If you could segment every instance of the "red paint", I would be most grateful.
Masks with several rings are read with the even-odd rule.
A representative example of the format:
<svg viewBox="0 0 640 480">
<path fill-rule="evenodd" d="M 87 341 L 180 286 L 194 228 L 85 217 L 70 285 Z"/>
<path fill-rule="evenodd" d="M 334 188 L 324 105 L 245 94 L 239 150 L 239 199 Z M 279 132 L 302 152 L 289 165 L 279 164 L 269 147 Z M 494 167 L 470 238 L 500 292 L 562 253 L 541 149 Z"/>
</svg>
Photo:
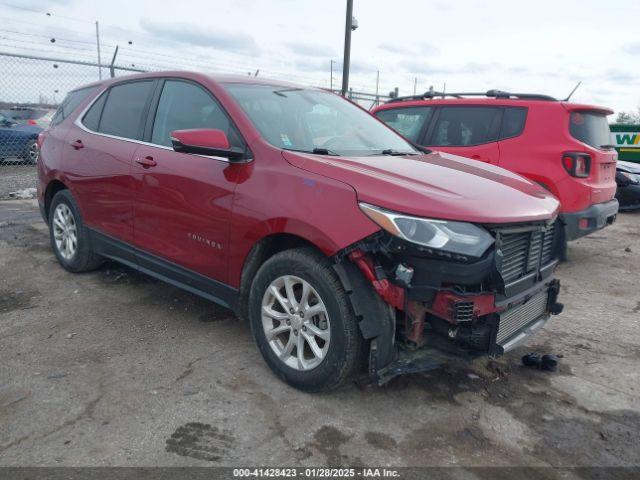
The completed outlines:
<svg viewBox="0 0 640 480">
<path fill-rule="evenodd" d="M 499 106 L 524 107 L 528 109 L 526 123 L 523 133 L 515 137 L 475 146 L 433 146 L 436 150 L 491 163 L 524 176 L 534 182 L 545 186 L 561 201 L 561 213 L 579 212 L 594 204 L 606 202 L 614 198 L 616 189 L 615 175 L 605 175 L 600 166 L 610 164 L 614 173 L 617 154 L 614 150 L 603 150 L 592 147 L 573 138 L 569 131 L 569 111 L 585 111 L 596 112 L 606 115 L 613 114 L 611 110 L 597 106 L 548 101 L 486 98 L 453 98 L 449 99 L 417 100 L 405 101 L 385 104 L 374 109 L 373 113 L 410 107 L 425 106 Z M 563 154 L 567 151 L 582 152 L 591 156 L 592 160 L 591 172 L 587 178 L 579 178 L 569 175 L 563 165 Z"/>
<path fill-rule="evenodd" d="M 372 284 L 377 293 L 383 298 L 383 300 L 398 310 L 404 310 L 405 296 L 405 290 L 397 285 L 393 284 L 387 279 L 378 279 L 375 273 L 375 268 L 372 260 L 360 250 L 355 250 L 348 255 L 349 259 L 355 263 L 360 269 L 364 275 Z"/>
<path fill-rule="evenodd" d="M 196 146 L 223 149 L 227 149 L 230 147 L 228 139 L 226 135 L 223 131 L 215 129 L 188 129 L 184 130 L 178 130 L 171 133 L 172 138 L 174 138 L 184 145 Z"/>
<path fill-rule="evenodd" d="M 452 323 L 456 323 L 455 316 L 455 304 L 459 302 L 474 302 L 474 318 L 496 312 L 498 309 L 495 305 L 495 294 L 458 295 L 448 291 L 438 291 L 431 306 L 428 310 L 431 313 Z"/>
<path fill-rule="evenodd" d="M 422 155 L 409 158 L 384 156 L 363 158 L 343 158 L 285 152 L 267 143 L 222 85 L 223 81 L 291 86 L 287 83 L 253 77 L 235 76 L 216 77 L 191 72 L 157 72 L 97 82 L 99 88 L 62 122 L 50 128 L 43 143 L 39 172 L 39 199 L 42 203 L 47 186 L 55 179 L 64 183 L 78 201 L 84 221 L 88 226 L 166 259 L 237 288 L 248 253 L 257 242 L 271 235 L 288 234 L 301 237 L 329 257 L 380 230 L 358 207 L 358 201 L 366 201 L 386 208 L 420 216 L 488 223 L 520 222 L 551 218 L 558 209 L 558 202 L 544 190 L 505 170 L 447 154 Z M 108 86 L 126 80 L 163 77 L 183 78 L 199 84 L 214 96 L 233 120 L 252 153 L 251 162 L 235 164 L 219 159 L 179 153 L 164 147 L 108 137 L 83 130 L 73 123 L 89 103 Z M 373 278 L 374 286 L 387 302 L 402 310 L 404 299 L 403 290 L 387 281 Z M 193 131 L 177 133 L 202 142 L 218 142 L 222 140 Z M 357 262 L 363 272 L 371 272 L 371 267 L 363 256 Z M 79 140 L 84 147 L 77 150 L 73 147 Z"/>
</svg>

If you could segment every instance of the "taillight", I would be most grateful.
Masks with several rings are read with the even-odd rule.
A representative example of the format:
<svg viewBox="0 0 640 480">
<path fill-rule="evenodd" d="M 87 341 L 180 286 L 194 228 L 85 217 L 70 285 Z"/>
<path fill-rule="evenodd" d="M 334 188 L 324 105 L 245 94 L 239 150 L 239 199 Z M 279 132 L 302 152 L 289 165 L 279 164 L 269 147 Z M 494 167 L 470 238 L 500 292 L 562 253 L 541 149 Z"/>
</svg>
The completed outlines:
<svg viewBox="0 0 640 480">
<path fill-rule="evenodd" d="M 589 154 L 576 152 L 568 152 L 563 154 L 562 159 L 562 163 L 565 169 L 571 176 L 585 178 L 590 175 L 591 167 L 591 157 Z"/>
<path fill-rule="evenodd" d="M 30 119 L 26 122 L 30 125 L 37 125 L 37 122 L 34 120 L 32 119 Z"/>
</svg>

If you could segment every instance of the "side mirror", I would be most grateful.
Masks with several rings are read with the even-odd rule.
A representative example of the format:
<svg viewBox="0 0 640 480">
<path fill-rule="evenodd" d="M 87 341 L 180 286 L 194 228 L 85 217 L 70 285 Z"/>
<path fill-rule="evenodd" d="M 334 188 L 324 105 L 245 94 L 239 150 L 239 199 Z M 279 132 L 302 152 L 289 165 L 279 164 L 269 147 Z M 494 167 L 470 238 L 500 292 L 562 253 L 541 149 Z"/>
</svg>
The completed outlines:
<svg viewBox="0 0 640 480">
<path fill-rule="evenodd" d="M 217 156 L 227 158 L 231 161 L 238 161 L 243 159 L 244 155 L 244 150 L 230 146 L 227 136 L 223 131 L 216 129 L 189 129 L 187 130 L 178 130 L 171 132 L 171 138 L 174 151 L 182 153 L 186 153 L 211 156 Z"/>
</svg>

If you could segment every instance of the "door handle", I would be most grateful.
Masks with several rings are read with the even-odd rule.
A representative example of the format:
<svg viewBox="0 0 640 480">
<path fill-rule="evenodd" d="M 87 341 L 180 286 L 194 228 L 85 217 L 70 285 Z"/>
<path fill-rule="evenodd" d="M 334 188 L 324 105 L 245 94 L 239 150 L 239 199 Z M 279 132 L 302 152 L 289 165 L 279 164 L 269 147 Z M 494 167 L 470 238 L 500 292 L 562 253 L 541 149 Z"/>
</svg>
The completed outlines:
<svg viewBox="0 0 640 480">
<path fill-rule="evenodd" d="M 83 142 L 80 140 L 79 139 L 69 142 L 72 147 L 76 150 L 78 150 L 84 148 Z"/>
<path fill-rule="evenodd" d="M 136 163 L 140 164 L 143 168 L 147 168 L 152 167 L 157 165 L 157 163 L 152 156 L 147 156 L 143 158 L 140 157 L 135 160 Z"/>
</svg>

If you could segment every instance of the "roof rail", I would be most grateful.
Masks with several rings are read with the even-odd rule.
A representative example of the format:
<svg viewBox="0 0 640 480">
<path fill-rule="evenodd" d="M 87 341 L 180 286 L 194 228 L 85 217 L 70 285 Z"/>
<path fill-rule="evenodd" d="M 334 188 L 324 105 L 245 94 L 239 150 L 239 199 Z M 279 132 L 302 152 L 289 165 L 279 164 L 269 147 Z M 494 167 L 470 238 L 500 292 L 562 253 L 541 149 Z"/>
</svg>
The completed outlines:
<svg viewBox="0 0 640 480">
<path fill-rule="evenodd" d="M 387 103 L 415 100 L 422 100 L 448 97 L 459 98 L 477 96 L 481 96 L 505 99 L 520 99 L 529 100 L 552 101 L 559 101 L 555 98 L 547 95 L 528 93 L 512 93 L 496 89 L 492 89 L 485 92 L 467 92 L 449 93 L 432 91 L 428 91 L 420 95 L 398 97 L 390 100 Z"/>
</svg>

